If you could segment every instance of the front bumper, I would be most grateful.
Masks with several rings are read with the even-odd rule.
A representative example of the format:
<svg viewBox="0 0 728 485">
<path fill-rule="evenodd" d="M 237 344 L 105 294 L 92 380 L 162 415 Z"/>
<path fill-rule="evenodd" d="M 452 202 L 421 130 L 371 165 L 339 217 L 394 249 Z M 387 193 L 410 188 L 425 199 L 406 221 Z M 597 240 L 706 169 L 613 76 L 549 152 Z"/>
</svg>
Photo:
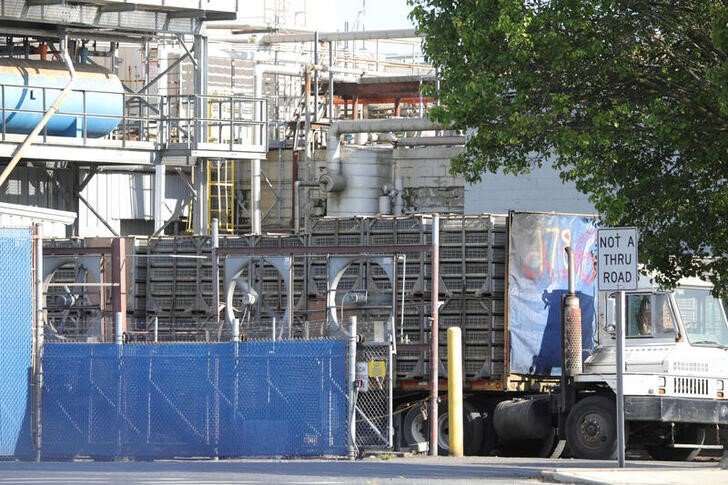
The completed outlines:
<svg viewBox="0 0 728 485">
<path fill-rule="evenodd" d="M 624 410 L 626 421 L 651 421 L 685 423 L 716 424 L 728 425 L 728 400 L 719 400 L 654 396 L 625 396 Z"/>
</svg>

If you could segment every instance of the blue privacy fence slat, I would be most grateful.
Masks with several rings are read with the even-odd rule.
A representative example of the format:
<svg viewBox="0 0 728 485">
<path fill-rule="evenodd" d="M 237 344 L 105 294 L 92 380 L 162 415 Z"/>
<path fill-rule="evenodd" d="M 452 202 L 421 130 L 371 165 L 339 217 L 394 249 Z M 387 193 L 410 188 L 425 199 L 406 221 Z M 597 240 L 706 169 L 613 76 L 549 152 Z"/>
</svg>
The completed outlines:
<svg viewBox="0 0 728 485">
<path fill-rule="evenodd" d="M 0 228 L 0 256 L 2 260 L 0 267 L 0 354 L 2 361 L 0 368 L 0 456 L 33 457 L 33 448 L 30 427 L 31 394 L 30 377 L 33 319 L 32 260 L 32 232 L 28 229 Z"/>
<path fill-rule="evenodd" d="M 148 458 L 206 456 L 310 456 L 346 453 L 346 392 L 345 375 L 346 349 L 343 341 L 321 340 L 317 341 L 254 342 L 212 344 L 118 345 L 108 344 L 46 344 L 44 353 L 43 434 L 42 455 L 47 458 L 81 456 L 97 458 L 129 457 Z"/>
</svg>

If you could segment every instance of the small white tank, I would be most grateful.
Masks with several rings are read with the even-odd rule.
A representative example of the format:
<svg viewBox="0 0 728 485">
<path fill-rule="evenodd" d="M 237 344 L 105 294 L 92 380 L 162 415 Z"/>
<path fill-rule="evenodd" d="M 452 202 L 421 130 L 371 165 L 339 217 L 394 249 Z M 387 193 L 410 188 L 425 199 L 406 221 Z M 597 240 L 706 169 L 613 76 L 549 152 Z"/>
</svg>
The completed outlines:
<svg viewBox="0 0 728 485">
<path fill-rule="evenodd" d="M 327 200 L 327 215 L 336 217 L 366 215 L 377 215 L 379 211 L 379 198 L 382 194 L 382 186 L 391 184 L 392 146 L 344 146 L 341 150 L 341 171 L 346 180 L 346 188 L 338 193 L 328 193 Z"/>
</svg>

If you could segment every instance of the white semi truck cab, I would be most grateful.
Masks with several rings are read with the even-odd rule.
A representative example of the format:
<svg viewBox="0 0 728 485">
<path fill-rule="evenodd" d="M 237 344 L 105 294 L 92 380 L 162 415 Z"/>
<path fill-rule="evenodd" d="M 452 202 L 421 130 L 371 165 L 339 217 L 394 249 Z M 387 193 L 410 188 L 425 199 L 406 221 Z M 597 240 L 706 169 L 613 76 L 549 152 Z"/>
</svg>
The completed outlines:
<svg viewBox="0 0 728 485">
<path fill-rule="evenodd" d="M 695 278 L 683 279 L 673 291 L 658 291 L 647 277 L 641 277 L 637 290 L 626 293 L 624 399 L 627 440 L 629 445 L 641 445 L 655 459 L 684 460 L 693 458 L 702 448 L 722 448 L 728 426 L 728 323 L 721 301 L 711 294 L 712 285 Z M 575 377 L 574 384 L 577 390 L 577 401 L 568 416 L 566 425 L 567 441 L 577 456 L 610 459 L 616 452 L 614 397 L 616 393 L 616 319 L 619 311 L 617 294 L 600 294 L 600 315 L 595 350 L 584 362 L 583 373 Z"/>
</svg>

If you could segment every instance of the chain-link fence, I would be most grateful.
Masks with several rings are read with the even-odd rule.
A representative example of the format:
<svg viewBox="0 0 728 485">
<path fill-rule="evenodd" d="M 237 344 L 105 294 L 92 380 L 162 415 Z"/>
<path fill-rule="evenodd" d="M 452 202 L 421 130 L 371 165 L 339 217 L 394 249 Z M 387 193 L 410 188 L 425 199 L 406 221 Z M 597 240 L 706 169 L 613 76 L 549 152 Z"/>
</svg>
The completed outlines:
<svg viewBox="0 0 728 485">
<path fill-rule="evenodd" d="M 0 252 L 4 261 L 0 268 L 0 355 L 2 359 L 0 367 L 0 456 L 11 456 L 24 457 L 32 455 L 31 427 L 30 423 L 32 406 L 29 382 L 29 371 L 31 363 L 33 307 L 32 264 L 32 234 L 30 229 L 0 228 Z"/>
<path fill-rule="evenodd" d="M 373 448 L 380 449 L 392 447 L 392 367 L 391 348 L 389 344 L 373 343 L 365 343 L 358 346 L 356 381 L 359 386 L 356 395 L 356 444 L 359 449 L 366 448 Z"/>
<path fill-rule="evenodd" d="M 143 458 L 208 456 L 296 456 L 346 454 L 346 347 L 342 340 L 266 341 L 216 344 L 126 345 L 100 344 L 47 344 L 44 353 L 43 436 L 42 457 L 47 458 L 87 456 L 94 458 L 136 457 Z"/>
</svg>

